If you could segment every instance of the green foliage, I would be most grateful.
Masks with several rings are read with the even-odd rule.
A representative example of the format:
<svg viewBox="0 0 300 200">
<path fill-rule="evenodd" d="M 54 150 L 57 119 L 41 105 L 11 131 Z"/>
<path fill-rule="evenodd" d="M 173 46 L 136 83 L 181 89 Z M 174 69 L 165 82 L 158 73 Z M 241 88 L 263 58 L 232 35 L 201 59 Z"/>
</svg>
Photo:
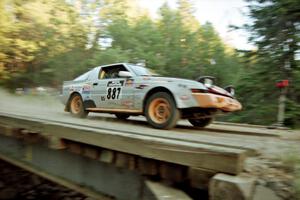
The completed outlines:
<svg viewBox="0 0 300 200">
<path fill-rule="evenodd" d="M 291 150 L 281 157 L 282 165 L 283 169 L 285 169 L 285 171 L 290 172 L 294 177 L 293 186 L 295 195 L 294 195 L 297 200 L 299 200 L 300 198 L 300 158 L 298 152 L 294 150 Z"/>
<path fill-rule="evenodd" d="M 44 78 L 42 74 L 46 67 L 45 63 L 52 59 L 56 56 L 67 53 L 75 48 L 84 48 L 87 40 L 87 35 L 84 26 L 74 8 L 61 0 L 58 1 L 54 0 L 45 1 L 37 0 L 33 1 L 15 0 L 10 1 L 1 1 L 1 6 L 0 25 L 4 26 L 3 30 L 0 34 L 1 49 L 0 54 L 2 58 L 0 64 L 9 78 L 6 82 L 7 86 L 12 87 L 29 86 L 34 85 Z"/>
<path fill-rule="evenodd" d="M 127 0 L 79 1 L 73 5 L 61 0 L 44 1 L 40 0 L 29 1 L 21 0 L 2 0 L 0 4 L 0 23 L 1 27 L 0 36 L 1 47 L 0 52 L 0 76 L 3 83 L 12 88 L 19 87 L 29 87 L 42 84 L 47 85 L 58 86 L 61 81 L 71 79 L 91 67 L 114 62 L 145 62 L 147 66 L 156 70 L 163 75 L 190 78 L 195 78 L 202 74 L 215 75 L 221 83 L 228 84 L 237 78 L 231 74 L 232 70 L 239 71 L 238 57 L 233 53 L 228 53 L 224 44 L 210 23 L 201 26 L 193 15 L 195 9 L 189 0 L 178 0 L 178 9 L 171 9 L 166 3 L 161 7 L 159 20 L 154 21 L 144 11 L 140 11 L 133 0 Z M 103 39 L 112 39 L 111 46 L 101 47 Z"/>
<path fill-rule="evenodd" d="M 243 57 L 246 68 L 244 73 L 238 86 L 238 92 L 244 107 L 244 111 L 235 117 L 234 121 L 239 121 L 251 123 L 268 124 L 276 122 L 278 100 L 279 96 L 279 89 L 275 87 L 276 82 L 280 80 L 286 79 L 290 80 L 291 84 L 288 90 L 287 96 L 288 100 L 286 108 L 285 124 L 289 126 L 299 126 L 300 122 L 299 113 L 300 113 L 299 104 L 300 102 L 299 61 L 295 60 L 296 51 L 299 51 L 299 19 L 299 2 L 296 0 L 249 0 L 250 4 L 250 15 L 253 19 L 253 23 L 245 26 L 251 33 L 252 37 L 250 38 L 258 47 L 257 52 L 249 52 Z"/>
<path fill-rule="evenodd" d="M 296 175 L 296 178 L 294 184 L 295 192 L 295 196 L 297 200 L 300 200 L 300 171 L 299 169 Z"/>
<path fill-rule="evenodd" d="M 238 73 L 240 67 L 237 56 L 233 53 L 227 53 L 228 47 L 226 47 L 210 23 L 201 26 L 193 15 L 193 6 L 186 0 L 182 0 L 178 1 L 179 7 L 177 10 L 172 9 L 165 3 L 160 9 L 160 18 L 156 21 L 151 20 L 147 15 L 139 15 L 133 20 L 127 14 L 126 10 L 130 4 L 122 4 L 113 6 L 117 1 L 108 0 L 108 5 L 104 6 L 105 10 L 109 8 L 109 20 L 106 20 L 106 26 L 105 37 L 112 38 L 113 40 L 111 49 L 118 48 L 122 50 L 128 57 L 127 61 L 134 62 L 144 61 L 149 67 L 154 69 L 163 75 L 187 78 L 195 78 L 202 74 L 211 74 L 216 76 L 221 84 L 228 85 L 232 80 L 236 81 L 236 74 L 232 76 L 231 69 Z M 225 76 L 222 70 L 228 72 Z M 211 64 L 212 59 L 215 64 Z M 123 9 L 119 9 L 121 5 Z"/>
<path fill-rule="evenodd" d="M 90 60 L 91 64 L 90 66 L 96 66 L 108 64 L 114 63 L 127 62 L 129 61 L 129 53 L 117 47 L 115 48 L 109 48 L 104 50 L 100 50 L 100 51 L 94 53 L 94 57 Z"/>
<path fill-rule="evenodd" d="M 84 0 L 76 1 L 54 0 L 34 0 L 30 1 L 20 0 L 0 0 L 0 83 L 10 88 L 49 85 L 57 87 L 65 80 L 70 80 L 82 73 L 95 66 L 118 62 L 142 62 L 162 75 L 194 79 L 201 75 L 211 75 L 216 77 L 220 86 L 232 84 L 237 86 L 237 98 L 243 103 L 244 111 L 229 116 L 227 120 L 242 122 L 262 124 L 270 124 L 276 121 L 279 91 L 275 86 L 276 81 L 283 79 L 289 79 L 292 83 L 288 91 L 287 112 L 285 121 L 286 125 L 297 127 L 300 123 L 300 72 L 299 61 L 295 60 L 295 55 L 299 48 L 299 3 L 295 0 L 250 0 L 250 15 L 254 22 L 246 27 L 252 34 L 251 40 L 259 47 L 256 52 L 237 51 L 224 43 L 211 23 L 200 25 L 194 15 L 195 8 L 190 0 L 177 0 L 178 7 L 174 9 L 165 4 L 160 8 L 157 19 L 153 19 L 143 10 L 139 8 L 134 0 Z M 102 41 L 112 41 L 108 46 Z"/>
</svg>

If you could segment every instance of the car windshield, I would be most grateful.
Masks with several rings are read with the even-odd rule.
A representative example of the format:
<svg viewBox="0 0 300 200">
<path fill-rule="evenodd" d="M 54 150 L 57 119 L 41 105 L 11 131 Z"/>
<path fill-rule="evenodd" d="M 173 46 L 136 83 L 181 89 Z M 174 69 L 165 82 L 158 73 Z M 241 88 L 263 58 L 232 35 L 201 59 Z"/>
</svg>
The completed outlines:
<svg viewBox="0 0 300 200">
<path fill-rule="evenodd" d="M 156 73 L 152 70 L 148 68 L 142 67 L 137 65 L 133 65 L 131 64 L 129 65 L 132 70 L 133 70 L 136 75 L 141 76 L 158 76 L 160 75 Z"/>
</svg>

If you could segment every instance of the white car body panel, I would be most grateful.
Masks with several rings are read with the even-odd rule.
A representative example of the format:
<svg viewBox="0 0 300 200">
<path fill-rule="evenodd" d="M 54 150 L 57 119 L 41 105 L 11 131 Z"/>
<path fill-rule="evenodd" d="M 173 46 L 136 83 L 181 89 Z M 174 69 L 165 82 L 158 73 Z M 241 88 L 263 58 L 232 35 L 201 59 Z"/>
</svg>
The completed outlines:
<svg viewBox="0 0 300 200">
<path fill-rule="evenodd" d="M 207 90 L 204 84 L 196 81 L 184 79 L 163 77 L 145 76 L 138 76 L 132 68 L 131 64 L 122 63 L 96 67 L 89 71 L 88 78 L 83 75 L 84 80 L 80 80 L 81 76 L 71 81 L 65 81 L 63 85 L 61 100 L 66 106 L 70 97 L 74 92 L 78 93 L 81 95 L 83 102 L 93 102 L 96 108 L 115 109 L 143 110 L 145 99 L 149 91 L 156 88 L 163 88 L 169 91 L 174 98 L 177 108 L 181 109 L 186 108 L 191 108 L 199 106 L 198 102 L 194 98 L 192 94 L 191 89 Z M 122 64 L 133 76 L 129 78 L 123 78 L 99 79 L 99 73 L 102 68 L 113 66 Z M 115 98 L 109 98 L 109 90 L 116 90 Z M 230 95 L 228 92 L 221 88 L 217 88 L 226 95 Z"/>
</svg>

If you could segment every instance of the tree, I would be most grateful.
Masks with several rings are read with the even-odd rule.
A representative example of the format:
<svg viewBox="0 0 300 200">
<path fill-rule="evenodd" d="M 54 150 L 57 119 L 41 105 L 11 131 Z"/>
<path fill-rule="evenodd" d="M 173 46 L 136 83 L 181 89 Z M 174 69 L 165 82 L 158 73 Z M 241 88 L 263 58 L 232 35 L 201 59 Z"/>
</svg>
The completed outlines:
<svg viewBox="0 0 300 200">
<path fill-rule="evenodd" d="M 244 98 L 245 116 L 253 122 L 257 122 L 260 118 L 260 122 L 269 123 L 274 122 L 277 111 L 277 99 L 279 95 L 279 91 L 275 86 L 276 81 L 284 79 L 289 79 L 291 83 L 287 96 L 288 100 L 287 114 L 285 121 L 286 125 L 294 125 L 299 124 L 300 114 L 299 105 L 300 101 L 299 66 L 299 62 L 295 58 L 298 51 L 299 55 L 299 30 L 300 6 L 298 0 L 249 0 L 250 4 L 250 15 L 253 19 L 253 23 L 245 26 L 250 31 L 252 36 L 250 40 L 258 46 L 257 54 L 256 58 L 257 62 L 253 67 L 248 69 L 248 73 L 243 78 L 240 85 L 240 91 L 244 97 L 251 96 L 250 98 Z M 254 91 L 252 95 L 249 94 L 250 91 Z"/>
<path fill-rule="evenodd" d="M 239 75 L 242 68 L 234 49 L 226 45 L 222 40 L 216 31 L 211 23 L 207 22 L 198 30 L 199 45 L 197 49 L 199 60 L 198 62 L 200 63 L 202 67 L 201 72 L 206 75 L 210 75 L 216 77 L 219 85 L 226 86 L 232 84 L 236 84 L 238 80 Z"/>
<path fill-rule="evenodd" d="M 22 0 L 2 0 L 0 4 L 0 25 L 4 28 L 0 30 L 0 76 L 4 83 L 12 88 L 19 87 L 33 87 L 39 85 L 51 85 L 57 87 L 64 80 L 69 80 L 95 66 L 117 62 L 144 62 L 149 67 L 154 69 L 162 75 L 194 79 L 200 75 L 215 75 L 221 83 L 233 80 L 232 70 L 237 71 L 236 58 L 235 53 L 230 53 L 211 24 L 200 25 L 193 14 L 195 9 L 190 0 L 177 0 L 177 9 L 171 9 L 166 3 L 161 7 L 159 19 L 153 20 L 145 11 L 138 8 L 136 0 L 51 0 L 47 1 L 41 0 L 26 1 Z"/>
<path fill-rule="evenodd" d="M 194 15 L 194 14 L 196 10 L 193 4 L 190 0 L 179 0 L 177 1 L 178 7 L 178 12 L 181 17 L 182 22 L 185 28 L 191 30 L 192 32 L 196 32 L 200 27 L 200 23 L 199 22 Z"/>
<path fill-rule="evenodd" d="M 9 81 L 5 83 L 11 87 L 31 86 L 37 84 L 41 78 L 39 73 L 52 71 L 50 70 L 44 70 L 50 67 L 46 65 L 48 59 L 52 59 L 56 56 L 70 51 L 74 48 L 80 48 L 84 49 L 87 39 L 87 35 L 84 26 L 78 18 L 78 15 L 71 5 L 62 0 L 57 1 L 53 0 L 46 1 L 38 0 L 32 1 L 16 0 L 10 1 L 1 1 L 0 9 L 2 14 L 0 20 L 2 22 L 6 21 L 4 25 L 5 27 L 1 34 L 5 39 L 1 41 L 5 48 L 1 49 L 1 55 L 5 57 L 0 64 L 4 67 L 5 72 L 9 74 Z M 70 66 L 64 66 L 65 68 Z"/>
</svg>

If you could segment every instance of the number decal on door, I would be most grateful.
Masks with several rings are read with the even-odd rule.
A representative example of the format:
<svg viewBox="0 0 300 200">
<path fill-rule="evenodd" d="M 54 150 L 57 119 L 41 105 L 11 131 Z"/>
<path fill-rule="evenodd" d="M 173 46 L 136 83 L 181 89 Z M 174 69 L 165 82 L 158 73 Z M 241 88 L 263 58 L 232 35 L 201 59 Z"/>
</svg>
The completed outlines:
<svg viewBox="0 0 300 200">
<path fill-rule="evenodd" d="M 121 88 L 119 87 L 109 87 L 107 90 L 107 98 L 108 100 L 113 99 L 111 100 L 118 99 L 119 99 L 121 91 Z"/>
</svg>

